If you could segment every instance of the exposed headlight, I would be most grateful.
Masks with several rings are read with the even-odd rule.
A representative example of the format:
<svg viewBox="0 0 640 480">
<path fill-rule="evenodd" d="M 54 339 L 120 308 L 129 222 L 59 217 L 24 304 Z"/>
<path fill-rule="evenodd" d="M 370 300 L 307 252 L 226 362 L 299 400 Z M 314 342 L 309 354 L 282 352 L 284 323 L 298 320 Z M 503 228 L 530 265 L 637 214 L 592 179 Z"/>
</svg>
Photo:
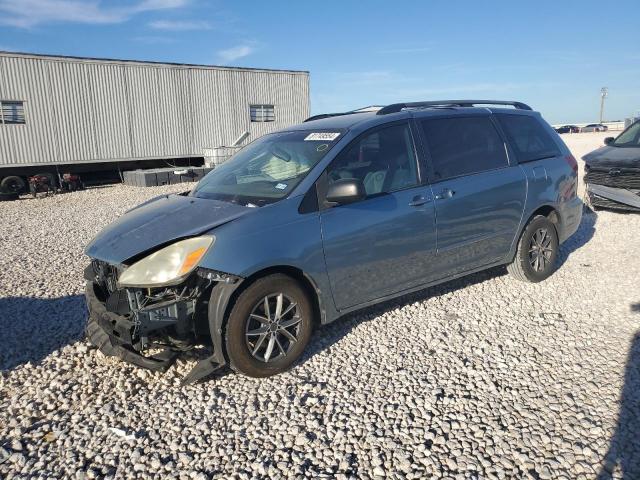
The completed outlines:
<svg viewBox="0 0 640 480">
<path fill-rule="evenodd" d="M 122 287 L 158 287 L 179 284 L 195 269 L 202 258 L 215 241 L 215 237 L 209 236 L 201 236 L 180 241 L 161 249 L 154 253 L 133 264 L 122 273 L 117 284 Z"/>
</svg>

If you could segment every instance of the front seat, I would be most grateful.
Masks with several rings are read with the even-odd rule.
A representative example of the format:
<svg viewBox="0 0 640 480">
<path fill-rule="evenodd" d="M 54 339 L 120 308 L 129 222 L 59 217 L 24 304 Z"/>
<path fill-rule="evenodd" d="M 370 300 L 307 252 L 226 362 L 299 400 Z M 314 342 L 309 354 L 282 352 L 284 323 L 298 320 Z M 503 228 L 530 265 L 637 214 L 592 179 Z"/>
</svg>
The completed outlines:
<svg viewBox="0 0 640 480">
<path fill-rule="evenodd" d="M 372 195 L 380 193 L 384 191 L 385 182 L 389 169 L 389 165 L 387 160 L 383 159 L 383 156 L 379 154 L 372 154 L 372 160 L 369 172 L 365 176 L 363 182 L 367 195 Z"/>
</svg>

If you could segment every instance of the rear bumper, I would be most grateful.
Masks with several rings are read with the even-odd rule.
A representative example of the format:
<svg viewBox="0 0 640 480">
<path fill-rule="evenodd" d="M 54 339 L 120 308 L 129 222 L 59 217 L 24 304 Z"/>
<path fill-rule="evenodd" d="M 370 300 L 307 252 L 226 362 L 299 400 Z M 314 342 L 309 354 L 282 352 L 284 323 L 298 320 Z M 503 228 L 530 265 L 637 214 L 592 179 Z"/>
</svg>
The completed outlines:
<svg viewBox="0 0 640 480">
<path fill-rule="evenodd" d="M 85 294 L 89 315 L 86 330 L 87 337 L 102 353 L 108 356 L 114 356 L 134 365 L 156 371 L 164 371 L 169 368 L 178 353 L 167 349 L 154 356 L 145 356 L 135 350 L 133 339 L 133 323 L 125 317 L 109 312 L 101 301 L 97 298 L 93 282 L 86 282 Z"/>
<path fill-rule="evenodd" d="M 562 243 L 574 234 L 578 229 L 582 219 L 583 207 L 583 203 L 581 199 L 576 196 L 569 201 L 563 204 L 560 210 L 561 223 L 562 227 L 559 232 L 559 242 Z"/>
</svg>

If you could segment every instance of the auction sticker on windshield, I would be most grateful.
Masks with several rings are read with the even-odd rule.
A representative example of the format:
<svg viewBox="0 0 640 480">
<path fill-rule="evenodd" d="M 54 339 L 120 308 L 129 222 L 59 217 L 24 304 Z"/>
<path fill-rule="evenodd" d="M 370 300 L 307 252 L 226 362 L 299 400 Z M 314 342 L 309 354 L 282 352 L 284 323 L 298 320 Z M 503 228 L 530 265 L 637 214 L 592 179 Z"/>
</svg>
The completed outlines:
<svg viewBox="0 0 640 480">
<path fill-rule="evenodd" d="M 325 132 L 314 132 L 316 133 L 311 133 L 305 137 L 304 141 L 332 141 L 336 139 L 341 133 Z"/>
</svg>

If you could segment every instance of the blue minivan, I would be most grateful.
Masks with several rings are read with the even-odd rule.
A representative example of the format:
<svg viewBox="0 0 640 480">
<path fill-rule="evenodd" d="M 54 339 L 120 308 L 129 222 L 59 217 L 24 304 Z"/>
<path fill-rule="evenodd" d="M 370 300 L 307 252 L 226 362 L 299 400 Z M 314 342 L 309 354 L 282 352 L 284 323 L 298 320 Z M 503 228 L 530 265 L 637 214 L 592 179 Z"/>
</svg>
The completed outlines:
<svg viewBox="0 0 640 480">
<path fill-rule="evenodd" d="M 88 312 L 87 336 L 102 352 L 154 370 L 165 370 L 179 353 L 203 344 L 211 347 L 211 355 L 198 363 L 184 381 L 194 382 L 226 364 L 236 371 L 259 378 L 285 371 L 302 354 L 316 325 L 332 322 L 347 312 L 504 263 L 517 279 L 536 283 L 549 277 L 555 269 L 559 245 L 578 229 L 583 207 L 577 193 L 577 162 L 553 129 L 523 102 L 456 100 L 391 104 L 375 112 L 318 115 L 290 128 L 258 138 L 205 177 L 189 192 L 158 197 L 138 206 L 104 229 L 85 249 L 92 261 L 85 271 Z"/>
</svg>

